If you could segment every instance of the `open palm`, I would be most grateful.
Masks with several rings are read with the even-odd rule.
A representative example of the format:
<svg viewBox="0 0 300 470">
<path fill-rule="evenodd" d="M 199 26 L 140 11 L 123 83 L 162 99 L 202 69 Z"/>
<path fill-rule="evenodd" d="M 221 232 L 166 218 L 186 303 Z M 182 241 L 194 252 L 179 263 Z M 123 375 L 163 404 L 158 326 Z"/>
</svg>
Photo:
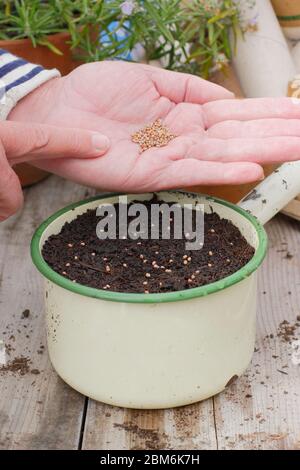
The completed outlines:
<svg viewBox="0 0 300 470">
<path fill-rule="evenodd" d="M 133 191 L 154 190 L 198 184 L 219 184 L 249 182 L 261 178 L 263 174 L 259 163 L 299 158 L 300 136 L 300 108 L 287 99 L 281 108 L 277 99 L 235 101 L 231 93 L 220 87 L 193 76 L 171 72 L 145 65 L 113 61 L 89 64 L 79 67 L 68 76 L 50 81 L 23 100 L 11 114 L 10 119 L 32 121 L 59 126 L 82 128 L 96 130 L 108 136 L 111 143 L 110 149 L 104 156 L 93 159 L 77 159 L 73 158 L 35 162 L 34 164 L 81 183 L 109 190 Z M 149 149 L 141 154 L 138 145 L 131 141 L 131 134 L 160 117 L 164 123 L 177 137 L 165 147 Z"/>
</svg>

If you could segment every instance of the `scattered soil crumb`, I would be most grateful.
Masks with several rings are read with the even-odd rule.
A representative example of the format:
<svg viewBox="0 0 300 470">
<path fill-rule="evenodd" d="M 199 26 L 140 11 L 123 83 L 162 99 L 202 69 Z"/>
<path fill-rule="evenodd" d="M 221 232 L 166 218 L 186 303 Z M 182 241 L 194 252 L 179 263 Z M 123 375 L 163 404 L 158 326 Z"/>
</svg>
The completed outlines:
<svg viewBox="0 0 300 470">
<path fill-rule="evenodd" d="M 29 318 L 30 314 L 30 310 L 28 309 L 26 309 L 22 312 L 21 317 L 22 319 L 26 319 Z"/>
<path fill-rule="evenodd" d="M 130 432 L 142 439 L 145 439 L 145 443 L 149 449 L 156 449 L 159 443 L 161 445 L 161 438 L 166 439 L 167 437 L 166 433 L 161 433 L 153 429 L 141 428 L 135 424 L 131 423 L 124 423 L 122 424 L 118 423 L 114 423 L 114 427 Z"/>
<path fill-rule="evenodd" d="M 24 375 L 28 373 L 30 369 L 29 368 L 30 359 L 28 357 L 20 356 L 10 361 L 6 364 L 1 366 L 0 369 L 0 374 L 10 372 L 14 374 Z"/>
<path fill-rule="evenodd" d="M 300 325 L 300 323 L 297 322 L 293 324 L 286 320 L 284 320 L 278 325 L 277 335 L 282 341 L 286 342 L 290 342 L 297 339 L 296 334 L 297 329 Z"/>
</svg>

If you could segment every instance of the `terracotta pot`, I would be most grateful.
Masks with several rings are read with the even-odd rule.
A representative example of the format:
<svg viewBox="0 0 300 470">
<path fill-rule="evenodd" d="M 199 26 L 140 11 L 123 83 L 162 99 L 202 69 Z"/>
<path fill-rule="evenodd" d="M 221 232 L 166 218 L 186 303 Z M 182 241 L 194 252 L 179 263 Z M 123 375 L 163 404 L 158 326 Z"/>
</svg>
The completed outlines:
<svg viewBox="0 0 300 470">
<path fill-rule="evenodd" d="M 285 36 L 290 39 L 295 40 L 300 40 L 300 0 L 271 0 L 278 19 L 281 26 L 282 26 Z"/>
<path fill-rule="evenodd" d="M 69 44 L 70 36 L 69 32 L 64 32 L 48 36 L 48 40 L 64 54 L 62 55 L 57 55 L 45 46 L 40 46 L 34 47 L 30 39 L 8 40 L 0 40 L 0 48 L 6 50 L 15 55 L 23 58 L 33 63 L 39 64 L 46 68 L 56 68 L 60 71 L 62 75 L 66 75 L 80 63 L 74 60 Z M 23 187 L 36 183 L 46 178 L 48 174 L 46 172 L 26 164 L 20 164 L 15 167 L 15 170 L 19 177 Z"/>
<path fill-rule="evenodd" d="M 210 76 L 209 80 L 224 87 L 229 90 L 233 92 L 237 98 L 242 98 L 245 96 L 242 89 L 236 74 L 232 66 L 227 66 L 224 70 L 215 72 Z"/>
<path fill-rule="evenodd" d="M 237 203 L 253 189 L 260 182 L 252 182 L 254 183 L 236 185 L 204 186 L 204 185 L 192 187 L 186 189 L 194 192 L 201 193 L 217 197 L 226 200 L 230 202 Z M 270 175 L 277 167 L 276 165 L 263 165 L 264 171 L 266 177 Z"/>
<path fill-rule="evenodd" d="M 300 0 L 271 0 L 273 7 L 281 25 L 285 27 L 291 27 L 300 26 Z"/>
<path fill-rule="evenodd" d="M 237 203 L 256 186 L 259 182 L 254 182 L 249 184 L 232 185 L 208 186 L 200 185 L 202 186 L 188 187 L 187 189 L 194 192 L 206 194 L 224 199 L 231 202 Z M 244 95 L 236 75 L 232 66 L 228 66 L 224 72 L 218 72 L 213 75 L 210 80 L 234 92 L 237 98 L 243 98 Z M 275 165 L 265 165 L 264 167 L 265 176 L 267 176 L 273 172 L 276 167 Z"/>
<path fill-rule="evenodd" d="M 20 180 L 22 187 L 26 187 L 32 185 L 41 181 L 48 177 L 50 175 L 47 172 L 25 163 L 15 165 L 14 169 L 18 176 Z"/>
<path fill-rule="evenodd" d="M 48 47 L 39 45 L 34 47 L 30 39 L 8 40 L 0 40 L 0 48 L 4 49 L 33 63 L 39 64 L 46 68 L 56 68 L 64 75 L 65 75 L 72 71 L 79 62 L 75 62 L 69 43 L 70 35 L 67 31 L 53 35 L 49 35 L 46 39 L 50 42 L 63 53 L 63 55 L 59 55 L 52 52 Z"/>
</svg>

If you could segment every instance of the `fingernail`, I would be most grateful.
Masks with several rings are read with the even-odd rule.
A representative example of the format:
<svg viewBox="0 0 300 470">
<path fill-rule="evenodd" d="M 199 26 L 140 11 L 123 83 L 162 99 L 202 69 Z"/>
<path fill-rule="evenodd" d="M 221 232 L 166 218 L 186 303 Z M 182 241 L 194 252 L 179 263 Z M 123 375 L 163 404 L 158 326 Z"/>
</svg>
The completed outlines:
<svg viewBox="0 0 300 470">
<path fill-rule="evenodd" d="M 109 147 L 110 143 L 109 139 L 105 136 L 97 133 L 92 136 L 92 144 L 96 151 L 106 151 Z"/>
</svg>

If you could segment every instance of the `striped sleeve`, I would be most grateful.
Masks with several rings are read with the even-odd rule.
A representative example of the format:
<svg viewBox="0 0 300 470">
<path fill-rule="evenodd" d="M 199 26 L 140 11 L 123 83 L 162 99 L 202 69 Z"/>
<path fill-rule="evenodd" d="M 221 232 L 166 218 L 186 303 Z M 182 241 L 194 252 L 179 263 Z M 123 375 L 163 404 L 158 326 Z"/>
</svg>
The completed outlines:
<svg viewBox="0 0 300 470">
<path fill-rule="evenodd" d="M 0 120 L 5 120 L 13 108 L 17 103 L 20 100 L 36 88 L 52 78 L 59 77 L 60 73 L 57 69 L 45 70 L 42 66 L 30 63 L 11 54 L 5 50 L 0 49 Z"/>
</svg>

